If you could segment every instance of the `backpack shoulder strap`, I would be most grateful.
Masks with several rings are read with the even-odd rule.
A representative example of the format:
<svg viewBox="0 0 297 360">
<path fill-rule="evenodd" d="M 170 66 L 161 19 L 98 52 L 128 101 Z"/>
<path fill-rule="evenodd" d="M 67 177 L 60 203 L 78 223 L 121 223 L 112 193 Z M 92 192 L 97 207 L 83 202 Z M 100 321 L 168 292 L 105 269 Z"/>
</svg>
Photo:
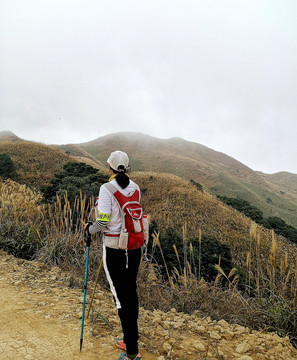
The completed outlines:
<svg viewBox="0 0 297 360">
<path fill-rule="evenodd" d="M 135 188 L 134 193 L 137 189 L 139 196 L 139 200 L 138 200 L 140 203 L 141 199 L 141 194 L 139 186 L 135 183 L 134 182 Z"/>
<path fill-rule="evenodd" d="M 114 185 L 110 183 L 106 183 L 105 185 L 104 183 L 105 188 L 109 191 L 111 195 L 113 195 L 120 207 L 121 208 L 124 204 L 126 202 L 125 200 L 126 198 L 128 202 L 129 201 L 128 199 L 134 196 L 134 201 L 136 201 L 140 202 L 140 190 L 138 185 L 134 183 L 134 189 L 131 195 L 129 196 L 127 196 L 121 193 Z M 136 193 L 138 194 L 138 197 L 136 199 L 135 196 L 137 196 Z"/>
<path fill-rule="evenodd" d="M 116 187 L 112 184 L 109 182 L 110 183 L 105 183 L 104 186 L 113 196 L 115 192 L 118 191 Z"/>
<path fill-rule="evenodd" d="M 118 190 L 113 184 L 109 183 L 105 183 L 104 186 L 114 198 L 116 201 L 122 213 L 122 208 L 120 204 L 116 195 L 115 195 L 118 191 Z"/>
<path fill-rule="evenodd" d="M 103 186 L 108 190 L 115 200 L 119 208 L 121 213 L 122 223 L 122 231 L 125 227 L 125 214 L 115 194 L 118 190 L 113 184 L 109 183 L 105 183 Z"/>
</svg>

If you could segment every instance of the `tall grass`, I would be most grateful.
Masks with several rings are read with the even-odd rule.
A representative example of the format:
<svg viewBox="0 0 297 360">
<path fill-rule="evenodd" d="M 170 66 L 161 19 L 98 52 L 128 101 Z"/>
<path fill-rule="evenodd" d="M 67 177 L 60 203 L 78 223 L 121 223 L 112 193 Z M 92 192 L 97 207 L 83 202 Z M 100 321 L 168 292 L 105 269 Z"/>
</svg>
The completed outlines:
<svg viewBox="0 0 297 360">
<path fill-rule="evenodd" d="M 250 233 L 250 248 L 246 256 L 246 262 L 243 268 L 245 279 L 245 286 L 239 283 L 239 277 L 237 268 L 233 268 L 227 275 L 218 263 L 217 266 L 218 274 L 214 282 L 208 284 L 201 276 L 198 270 L 198 277 L 193 270 L 194 264 L 187 260 L 191 258 L 192 246 L 187 244 L 186 225 L 183 230 L 183 252 L 185 266 L 182 268 L 179 255 L 175 245 L 173 245 L 179 266 L 170 274 L 166 269 L 167 279 L 162 278 L 157 267 L 150 262 L 142 268 L 140 286 L 141 301 L 148 308 L 153 309 L 156 304 L 152 299 L 157 297 L 162 300 L 157 305 L 166 311 L 173 307 L 182 312 L 191 313 L 198 310 L 203 314 L 217 320 L 222 319 L 249 327 L 253 329 L 262 329 L 275 332 L 281 336 L 289 336 L 296 347 L 297 344 L 297 257 L 295 262 L 289 261 L 288 252 L 279 250 L 275 235 L 271 232 L 270 250 L 264 254 L 261 247 L 261 239 L 256 227 L 253 223 Z M 159 233 L 153 233 L 154 246 L 159 246 L 162 255 L 162 244 L 159 237 Z M 200 236 L 201 232 L 199 229 L 199 254 L 203 245 Z M 168 268 L 163 255 L 163 267 Z"/>
<path fill-rule="evenodd" d="M 16 256 L 30 260 L 35 259 L 42 261 L 52 266 L 59 266 L 67 270 L 70 270 L 79 275 L 84 273 L 85 253 L 84 235 L 83 230 L 85 222 L 92 220 L 93 214 L 92 212 L 93 204 L 92 200 L 87 199 L 80 194 L 76 199 L 73 207 L 68 200 L 66 192 L 62 202 L 58 195 L 56 201 L 53 206 L 46 206 L 41 204 L 41 195 L 25 186 L 9 180 L 0 183 L 0 247 Z M 98 238 L 94 237 L 92 245 L 94 251 L 90 252 L 89 262 L 91 270 L 99 264 L 101 249 L 98 243 Z"/>
<path fill-rule="evenodd" d="M 44 234 L 44 245 L 36 255 L 37 259 L 51 265 L 55 265 L 70 271 L 78 276 L 84 274 L 85 256 L 85 245 L 84 224 L 88 221 L 94 221 L 94 199 L 87 199 L 81 193 L 75 200 L 74 204 L 70 204 L 66 191 L 62 200 L 57 194 L 56 202 L 51 206 L 43 207 L 43 211 L 46 219 L 45 224 L 46 230 Z M 101 254 L 101 248 L 99 245 L 99 238 L 94 236 L 91 245 L 92 249 L 89 254 L 89 272 L 90 278 L 94 278 L 97 267 L 99 266 Z"/>
<path fill-rule="evenodd" d="M 208 283 L 201 277 L 201 252 L 204 245 L 201 239 L 202 229 L 198 228 L 198 265 L 194 261 L 193 246 L 189 240 L 187 222 L 183 227 L 183 257 L 181 262 L 179 249 L 173 244 L 179 265 L 170 273 L 163 254 L 162 245 L 158 232 L 153 234 L 153 251 L 159 246 L 164 263 L 156 265 L 149 261 L 143 261 L 140 268 L 138 280 L 140 304 L 148 309 L 159 309 L 167 311 L 174 307 L 179 311 L 190 313 L 197 311 L 214 319 L 223 319 L 255 329 L 264 329 L 276 332 L 280 335 L 289 335 L 293 343 L 297 344 L 297 262 L 296 251 L 292 251 L 271 232 L 270 238 L 262 237 L 262 231 L 256 224 L 252 223 L 249 234 L 248 244 L 245 248 L 237 242 L 233 248 L 233 253 L 237 248 L 236 265 L 241 267 L 245 280 L 244 287 L 239 282 L 237 270 L 233 268 L 227 275 L 218 262 L 217 267 L 218 272 L 215 281 Z M 72 207 L 66 193 L 63 199 L 57 198 L 53 206 L 45 206 L 40 204 L 41 196 L 25 186 L 11 181 L 0 182 L 0 245 L 2 249 L 9 251 L 18 256 L 40 260 L 52 266 L 59 266 L 78 276 L 83 276 L 85 261 L 85 250 L 83 224 L 87 221 L 93 219 L 92 206 L 92 199 L 87 199 L 80 194 Z M 95 278 L 101 256 L 100 238 L 93 237 L 89 259 L 90 269 L 90 279 Z M 166 268 L 166 279 L 161 274 L 160 265 Z M 99 280 L 105 284 L 104 276 Z"/>
<path fill-rule="evenodd" d="M 42 235 L 39 230 L 43 227 L 44 221 L 43 213 L 39 204 L 41 196 L 28 188 L 27 186 L 19 184 L 8 179 L 6 182 L 0 182 L 0 247 L 16 256 L 21 256 L 27 259 L 31 257 L 42 245 Z"/>
</svg>

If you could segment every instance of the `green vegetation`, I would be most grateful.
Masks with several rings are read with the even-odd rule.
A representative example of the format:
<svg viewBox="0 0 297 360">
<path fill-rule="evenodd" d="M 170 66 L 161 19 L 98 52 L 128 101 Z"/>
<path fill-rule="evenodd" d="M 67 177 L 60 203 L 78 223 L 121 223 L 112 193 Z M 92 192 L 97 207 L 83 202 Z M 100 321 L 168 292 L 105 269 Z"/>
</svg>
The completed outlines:
<svg viewBox="0 0 297 360">
<path fill-rule="evenodd" d="M 186 268 L 188 263 L 190 264 L 192 270 L 197 278 L 201 279 L 202 278 L 209 282 L 215 281 L 218 274 L 216 266 L 220 263 L 221 268 L 228 274 L 234 266 L 232 259 L 230 248 L 227 244 L 223 244 L 213 237 L 204 235 L 199 238 L 183 239 L 182 235 L 175 229 L 171 227 L 164 230 L 159 234 L 160 247 L 153 246 L 154 243 L 152 234 L 157 231 L 156 226 L 153 224 L 150 231 L 151 235 L 150 245 L 148 250 L 154 264 L 161 264 L 165 261 L 169 274 L 173 273 L 175 269 L 181 269 Z M 166 272 L 164 267 L 162 267 L 162 273 L 166 278 Z"/>
<path fill-rule="evenodd" d="M 286 197 L 278 191 L 274 192 L 264 187 L 260 187 L 250 184 L 246 184 L 246 188 L 247 192 L 244 196 L 236 195 L 237 198 L 244 198 L 249 201 L 249 202 L 263 211 L 264 217 L 277 216 L 283 219 L 288 225 L 295 226 L 296 222 L 297 206 L 294 201 L 291 200 L 289 196 Z M 294 189 L 296 182 L 295 178 L 292 182 L 291 187 Z M 250 192 L 255 196 L 247 198 L 246 196 Z M 285 195 L 289 195 L 288 191 Z"/>
<path fill-rule="evenodd" d="M 43 243 L 39 237 L 37 229 L 33 227 L 28 226 L 20 226 L 15 229 L 13 233 L 8 234 L 8 233 L 2 232 L 0 239 L 0 249 L 6 251 L 16 257 L 23 258 L 27 260 L 31 260 L 40 249 L 43 245 Z M 15 240 L 17 235 L 17 241 Z"/>
<path fill-rule="evenodd" d="M 269 218 L 263 220 L 263 226 L 264 226 L 269 229 L 273 229 L 276 233 L 283 236 L 289 240 L 293 242 L 297 243 L 297 229 L 292 226 L 288 225 L 284 220 L 278 217 L 267 217 Z"/>
<path fill-rule="evenodd" d="M 276 216 L 272 217 L 264 218 L 263 216 L 263 212 L 250 204 L 250 203 L 242 199 L 230 198 L 223 196 L 218 196 L 216 197 L 226 204 L 241 212 L 245 215 L 250 218 L 257 223 L 262 225 L 268 229 L 272 229 L 278 234 L 283 236 L 289 240 L 293 242 L 297 243 L 297 229 L 292 226 L 288 225 L 284 220 Z"/>
<path fill-rule="evenodd" d="M 203 192 L 203 188 L 201 184 L 197 182 L 192 179 L 190 181 L 191 184 L 195 185 L 198 190 Z"/>
<path fill-rule="evenodd" d="M 4 178 L 2 179 L 7 179 L 9 178 L 15 180 L 17 179 L 17 175 L 15 166 L 12 161 L 9 154 L 3 153 L 5 154 L 0 154 L 0 177 Z"/>
<path fill-rule="evenodd" d="M 285 197 L 279 190 L 274 192 L 268 184 L 261 184 L 257 185 L 249 183 L 246 181 L 239 180 L 229 175 L 223 174 L 219 174 L 217 180 L 212 184 L 209 187 L 211 193 L 216 196 L 225 196 L 228 198 L 246 200 L 250 205 L 255 207 L 262 211 L 264 217 L 273 216 L 278 216 L 286 221 L 287 224 L 294 226 L 296 222 L 296 216 L 297 208 L 296 201 L 292 200 L 289 196 Z M 296 183 L 296 179 L 291 186 L 293 190 Z M 290 195 L 287 192 L 286 195 Z"/>
<path fill-rule="evenodd" d="M 63 166 L 63 171 L 55 175 L 50 181 L 50 185 L 46 186 L 41 189 L 43 196 L 45 202 L 53 204 L 57 199 L 57 195 L 61 200 L 63 206 L 65 202 L 64 198 L 67 193 L 67 198 L 72 207 L 78 194 L 91 200 L 95 195 L 99 193 L 99 189 L 102 184 L 108 181 L 108 176 L 100 173 L 93 167 L 84 163 L 74 162 L 69 162 Z"/>
<path fill-rule="evenodd" d="M 233 198 L 229 198 L 225 196 L 222 196 L 218 195 L 217 198 L 222 201 L 226 204 L 241 212 L 245 215 L 250 218 L 254 221 L 260 224 L 263 220 L 263 212 L 250 204 L 248 201 L 241 199 Z"/>
</svg>

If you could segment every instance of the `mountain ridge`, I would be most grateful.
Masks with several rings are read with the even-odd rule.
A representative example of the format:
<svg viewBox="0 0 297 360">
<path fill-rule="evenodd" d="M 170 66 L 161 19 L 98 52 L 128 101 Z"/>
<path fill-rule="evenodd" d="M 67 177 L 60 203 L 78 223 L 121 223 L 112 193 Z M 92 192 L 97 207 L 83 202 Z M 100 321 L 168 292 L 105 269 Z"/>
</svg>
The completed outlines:
<svg viewBox="0 0 297 360">
<path fill-rule="evenodd" d="M 181 138 L 182 137 L 160 138 L 156 137 L 139 132 L 132 132 L 134 131 L 126 132 L 119 132 L 101 136 L 93 140 L 87 142 L 79 143 L 57 144 L 43 144 L 42 142 L 27 140 L 19 137 L 11 131 L 7 130 L 2 130 L 4 131 L 0 131 L 0 141 L 10 140 L 17 141 L 23 141 L 41 144 L 48 146 L 62 148 L 62 149 L 71 145 L 75 147 L 81 145 L 85 145 L 95 143 L 99 140 L 104 138 L 108 136 L 119 135 L 125 135 L 133 134 L 137 135 L 139 134 L 148 137 L 152 139 L 158 139 L 162 141 L 167 141 L 172 142 L 176 141 L 194 144 L 200 146 L 201 148 L 205 148 L 215 152 L 218 154 L 222 154 L 227 157 L 230 158 L 256 173 L 258 173 L 262 176 L 272 177 L 279 174 L 282 175 L 282 174 L 286 175 L 290 174 L 297 177 L 297 174 L 293 173 L 289 171 L 280 171 L 270 174 L 260 171 L 254 170 L 240 161 L 231 156 L 224 153 L 225 152 L 215 150 L 205 145 Z"/>
<path fill-rule="evenodd" d="M 285 181 L 281 172 L 274 176 L 255 171 L 234 158 L 203 145 L 178 138 L 162 139 L 135 132 L 124 132 L 111 134 L 77 145 L 105 164 L 110 152 L 116 149 L 121 149 L 129 154 L 131 162 L 132 171 L 164 172 L 176 175 L 187 180 L 193 180 L 201 184 L 205 190 L 214 195 L 223 195 L 229 197 L 242 198 L 263 211 L 265 217 L 272 216 L 278 216 L 286 220 L 290 224 L 296 227 L 297 201 L 297 182 L 294 174 L 286 175 Z"/>
<path fill-rule="evenodd" d="M 102 171 L 107 171 L 106 160 L 112 150 L 121 149 L 129 154 L 132 171 L 160 172 L 176 175 L 189 181 L 193 180 L 202 185 L 203 189 L 215 196 L 220 195 L 242 199 L 247 201 L 261 210 L 265 217 L 272 216 L 278 216 L 282 218 L 289 224 L 296 227 L 297 201 L 297 175 L 289 172 L 280 172 L 273 174 L 267 174 L 253 170 L 244 164 L 230 156 L 201 144 L 185 140 L 178 137 L 163 139 L 137 132 L 119 132 L 102 136 L 90 141 L 76 144 L 54 145 L 39 145 L 47 148 L 58 149 L 74 159 L 88 163 Z M 1 147 L 0 152 L 4 151 L 3 142 L 18 144 L 24 141 L 11 132 L 0 132 Z M 31 142 L 26 142 L 27 146 Z"/>
</svg>

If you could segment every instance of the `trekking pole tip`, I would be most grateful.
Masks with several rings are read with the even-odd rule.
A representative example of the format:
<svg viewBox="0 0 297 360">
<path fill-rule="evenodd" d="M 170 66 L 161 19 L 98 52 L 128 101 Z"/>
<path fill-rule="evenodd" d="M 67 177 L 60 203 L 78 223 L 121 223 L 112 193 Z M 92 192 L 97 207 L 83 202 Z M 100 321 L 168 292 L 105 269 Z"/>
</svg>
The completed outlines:
<svg viewBox="0 0 297 360">
<path fill-rule="evenodd" d="M 80 339 L 80 353 L 82 349 L 82 347 L 83 339 Z"/>
</svg>

